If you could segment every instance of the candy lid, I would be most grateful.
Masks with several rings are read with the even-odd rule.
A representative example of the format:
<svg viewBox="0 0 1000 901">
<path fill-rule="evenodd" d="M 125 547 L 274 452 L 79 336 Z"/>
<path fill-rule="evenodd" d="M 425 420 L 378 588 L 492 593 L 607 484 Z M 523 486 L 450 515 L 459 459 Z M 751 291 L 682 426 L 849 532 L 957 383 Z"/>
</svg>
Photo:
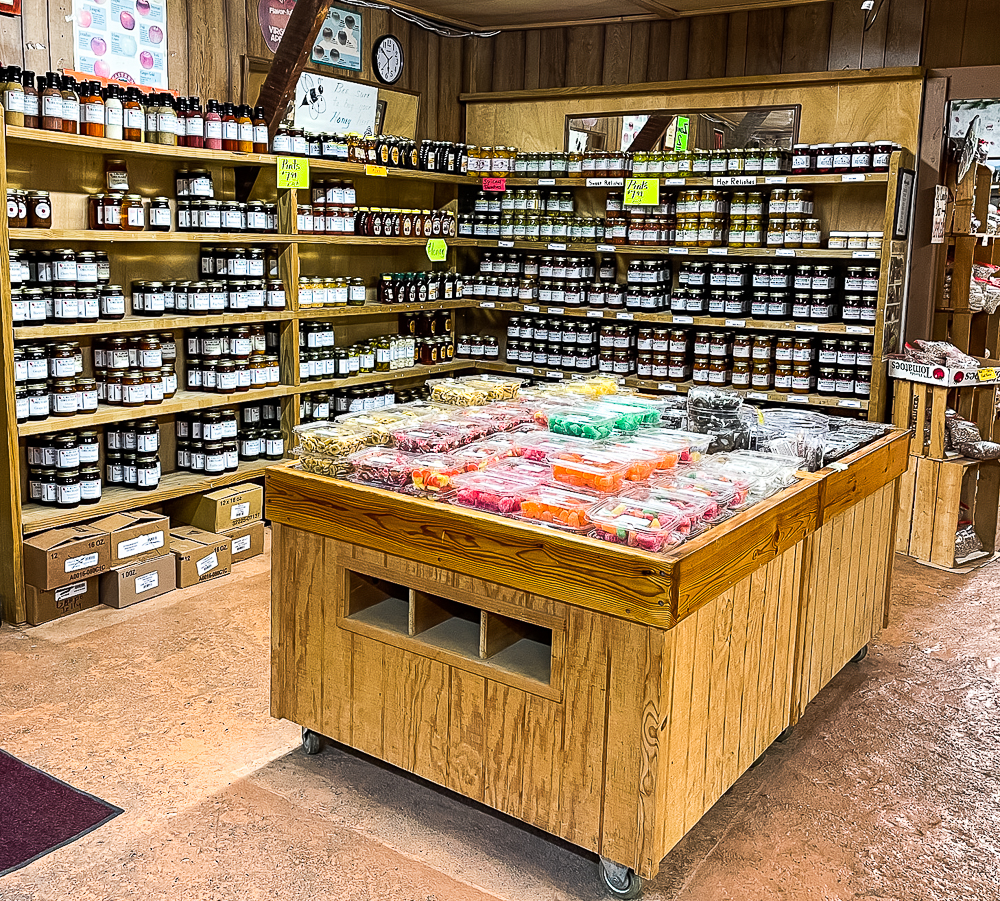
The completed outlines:
<svg viewBox="0 0 1000 901">
<path fill-rule="evenodd" d="M 747 482 L 719 472 L 705 469 L 698 465 L 689 465 L 670 470 L 658 477 L 658 484 L 677 487 L 702 493 L 716 501 L 721 506 L 738 509 L 747 504 L 749 497 L 749 486 Z"/>
<path fill-rule="evenodd" d="M 643 502 L 620 496 L 605 500 L 589 511 L 595 528 L 594 536 L 609 541 L 652 552 L 657 552 L 680 543 L 683 539 L 682 532 L 686 523 L 674 506 L 650 500 Z"/>
<path fill-rule="evenodd" d="M 526 472 L 522 473 L 512 471 L 498 472 L 486 470 L 455 475 L 453 481 L 457 490 L 447 499 L 458 504 L 492 512 L 507 515 L 519 512 L 521 503 L 527 492 L 541 484 L 537 475 Z"/>
<path fill-rule="evenodd" d="M 691 535 L 696 534 L 713 524 L 724 519 L 726 514 L 716 501 L 702 493 L 677 488 L 652 486 L 648 487 L 636 486 L 627 490 L 622 496 L 642 502 L 654 502 L 671 505 L 689 525 Z"/>
<path fill-rule="evenodd" d="M 465 471 L 463 466 L 452 454 L 434 453 L 411 455 L 406 465 L 410 473 L 415 490 L 436 494 L 453 489 L 452 477 Z"/>
<path fill-rule="evenodd" d="M 460 406 L 475 406 L 485 404 L 489 398 L 489 391 L 485 388 L 453 379 L 440 379 L 438 380 L 429 380 L 426 385 L 430 388 L 432 400 L 440 402 Z"/>
<path fill-rule="evenodd" d="M 629 467 L 627 463 L 614 456 L 596 451 L 586 452 L 562 451 L 551 454 L 549 461 L 554 479 L 559 482 L 607 494 L 620 491 Z"/>
</svg>

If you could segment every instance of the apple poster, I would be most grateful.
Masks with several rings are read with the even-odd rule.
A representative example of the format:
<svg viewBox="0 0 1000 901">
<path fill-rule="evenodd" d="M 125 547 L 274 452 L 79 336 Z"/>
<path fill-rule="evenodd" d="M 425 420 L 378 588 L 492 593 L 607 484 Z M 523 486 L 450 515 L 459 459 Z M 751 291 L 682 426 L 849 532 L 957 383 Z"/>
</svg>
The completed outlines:
<svg viewBox="0 0 1000 901">
<path fill-rule="evenodd" d="M 126 83 L 135 83 L 157 88 L 167 89 L 167 41 L 166 0 L 74 0 L 74 29 L 75 67 L 78 71 Z"/>
</svg>

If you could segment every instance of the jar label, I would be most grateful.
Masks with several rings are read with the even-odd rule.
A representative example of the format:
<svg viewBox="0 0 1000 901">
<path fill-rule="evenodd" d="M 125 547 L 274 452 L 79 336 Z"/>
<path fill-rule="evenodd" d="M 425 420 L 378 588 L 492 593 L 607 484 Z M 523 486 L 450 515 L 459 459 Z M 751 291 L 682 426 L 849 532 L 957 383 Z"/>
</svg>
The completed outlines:
<svg viewBox="0 0 1000 901">
<path fill-rule="evenodd" d="M 78 411 L 79 407 L 79 394 L 74 390 L 73 392 L 64 394 L 58 393 L 51 394 L 52 411 L 58 413 L 74 413 Z"/>
<path fill-rule="evenodd" d="M 76 374 L 75 360 L 71 357 L 67 358 L 58 357 L 49 359 L 49 367 L 50 375 L 54 378 L 62 378 L 71 377 Z"/>
<path fill-rule="evenodd" d="M 59 448 L 56 454 L 56 464 L 58 469 L 64 469 L 77 468 L 80 464 L 80 453 L 77 447 Z"/>
</svg>

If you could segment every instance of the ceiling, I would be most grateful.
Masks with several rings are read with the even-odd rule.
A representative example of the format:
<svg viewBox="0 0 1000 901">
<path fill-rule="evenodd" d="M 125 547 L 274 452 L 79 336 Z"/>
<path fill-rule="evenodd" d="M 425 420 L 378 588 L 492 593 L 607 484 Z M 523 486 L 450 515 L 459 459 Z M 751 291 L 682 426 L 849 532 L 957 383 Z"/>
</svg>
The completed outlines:
<svg viewBox="0 0 1000 901">
<path fill-rule="evenodd" d="M 509 29 L 604 22 L 614 22 L 711 14 L 822 2 L 827 0 L 548 0 L 544 4 L 534 0 L 483 0 L 471 3 L 467 0 L 407 0 L 400 2 L 388 1 L 390 5 L 446 23 L 475 30 Z"/>
</svg>

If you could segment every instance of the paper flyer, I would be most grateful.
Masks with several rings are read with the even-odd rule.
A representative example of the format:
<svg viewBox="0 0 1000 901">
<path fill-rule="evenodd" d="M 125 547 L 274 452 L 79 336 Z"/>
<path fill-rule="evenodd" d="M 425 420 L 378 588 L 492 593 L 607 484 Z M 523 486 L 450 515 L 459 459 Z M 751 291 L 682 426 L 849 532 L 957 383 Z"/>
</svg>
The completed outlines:
<svg viewBox="0 0 1000 901">
<path fill-rule="evenodd" d="M 80 72 L 127 83 L 136 83 L 163 89 L 168 88 L 167 59 L 167 27 L 166 0 L 74 0 L 73 14 L 75 67 Z"/>
</svg>

